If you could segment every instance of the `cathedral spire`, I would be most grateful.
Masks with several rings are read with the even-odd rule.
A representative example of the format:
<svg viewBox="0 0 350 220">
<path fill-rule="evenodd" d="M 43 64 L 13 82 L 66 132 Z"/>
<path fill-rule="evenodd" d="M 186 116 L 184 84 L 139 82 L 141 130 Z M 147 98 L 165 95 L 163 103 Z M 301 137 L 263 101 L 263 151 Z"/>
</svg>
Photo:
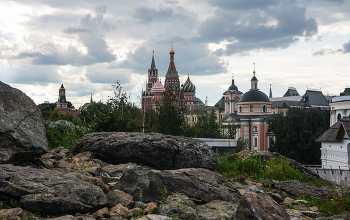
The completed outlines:
<svg viewBox="0 0 350 220">
<path fill-rule="evenodd" d="M 270 86 L 269 98 L 273 98 L 272 93 L 271 83 Z"/>
<path fill-rule="evenodd" d="M 255 67 L 255 62 L 252 64 L 254 65 L 253 76 L 251 80 L 251 90 L 257 90 L 258 88 L 258 81 L 255 75 L 256 74 Z"/>
</svg>

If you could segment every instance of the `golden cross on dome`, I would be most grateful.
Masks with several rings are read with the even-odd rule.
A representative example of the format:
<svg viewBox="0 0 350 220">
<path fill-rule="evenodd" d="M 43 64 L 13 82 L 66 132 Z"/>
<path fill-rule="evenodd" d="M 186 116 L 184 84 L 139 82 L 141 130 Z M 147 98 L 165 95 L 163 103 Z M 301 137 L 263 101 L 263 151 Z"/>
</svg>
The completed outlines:
<svg viewBox="0 0 350 220">
<path fill-rule="evenodd" d="M 188 72 L 188 78 L 190 75 L 190 68 L 187 68 Z"/>
<path fill-rule="evenodd" d="M 252 64 L 254 65 L 254 69 L 253 71 L 254 77 L 256 72 L 255 69 L 255 62 Z"/>
</svg>

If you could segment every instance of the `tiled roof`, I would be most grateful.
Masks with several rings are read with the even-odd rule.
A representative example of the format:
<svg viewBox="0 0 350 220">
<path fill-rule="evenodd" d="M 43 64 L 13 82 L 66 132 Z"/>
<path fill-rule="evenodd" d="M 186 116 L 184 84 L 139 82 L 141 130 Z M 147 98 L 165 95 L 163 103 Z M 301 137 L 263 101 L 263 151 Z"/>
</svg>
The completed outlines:
<svg viewBox="0 0 350 220">
<path fill-rule="evenodd" d="M 345 117 L 341 119 L 338 122 L 333 125 L 328 129 L 314 141 L 319 142 L 337 142 L 344 138 L 344 134 L 342 134 L 342 131 L 345 131 L 350 138 L 350 119 L 349 117 Z"/>
</svg>

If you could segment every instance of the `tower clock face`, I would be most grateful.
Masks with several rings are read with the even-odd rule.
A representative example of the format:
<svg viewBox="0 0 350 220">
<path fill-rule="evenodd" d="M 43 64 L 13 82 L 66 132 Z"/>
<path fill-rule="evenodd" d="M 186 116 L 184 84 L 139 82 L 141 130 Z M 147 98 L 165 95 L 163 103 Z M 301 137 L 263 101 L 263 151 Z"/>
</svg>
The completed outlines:
<svg viewBox="0 0 350 220">
<path fill-rule="evenodd" d="M 151 89 L 153 85 L 153 83 L 151 82 L 148 83 L 148 88 Z"/>
</svg>

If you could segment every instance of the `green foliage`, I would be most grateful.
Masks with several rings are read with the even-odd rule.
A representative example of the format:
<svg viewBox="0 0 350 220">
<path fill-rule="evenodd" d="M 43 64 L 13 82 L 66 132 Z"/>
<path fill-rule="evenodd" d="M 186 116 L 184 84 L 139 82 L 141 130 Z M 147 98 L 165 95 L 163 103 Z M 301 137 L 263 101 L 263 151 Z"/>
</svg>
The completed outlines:
<svg viewBox="0 0 350 220">
<path fill-rule="evenodd" d="M 9 207 L 7 203 L 7 201 L 0 201 L 0 209 L 8 209 Z"/>
<path fill-rule="evenodd" d="M 166 198 L 168 196 L 168 192 L 166 186 L 162 188 L 160 187 L 158 187 L 157 190 L 162 196 L 164 198 Z"/>
<path fill-rule="evenodd" d="M 71 149 L 78 140 L 83 136 L 88 133 L 89 133 L 89 129 L 85 127 L 81 126 L 74 125 L 72 122 L 63 120 L 58 120 L 60 121 L 48 122 L 47 122 L 45 126 L 46 128 L 46 134 L 48 141 L 48 146 L 49 150 L 50 150 L 57 147 L 63 146 L 68 149 Z"/>
<path fill-rule="evenodd" d="M 54 103 L 41 103 L 43 104 L 39 104 L 38 107 L 41 111 L 42 115 L 44 119 L 45 120 L 49 120 L 51 112 L 52 111 L 53 111 L 56 106 L 56 104 Z"/>
<path fill-rule="evenodd" d="M 183 127 L 185 123 L 185 121 L 184 117 L 181 113 L 180 109 L 175 105 L 176 101 L 176 97 L 172 90 L 170 89 L 164 93 L 163 103 L 159 103 L 158 112 L 158 117 L 157 124 L 158 132 L 165 134 L 168 134 L 177 136 L 182 135 L 183 131 Z"/>
<path fill-rule="evenodd" d="M 250 147 L 249 141 L 250 140 L 246 139 L 239 138 L 237 141 L 237 146 L 235 150 L 236 154 L 237 153 L 243 150 L 249 150 L 249 145 Z"/>
<path fill-rule="evenodd" d="M 157 112 L 152 109 L 149 109 L 145 111 L 144 116 L 144 132 L 146 133 L 157 132 L 158 116 Z"/>
<path fill-rule="evenodd" d="M 100 102 L 95 102 L 89 103 L 81 107 L 80 110 L 81 114 L 78 116 L 77 123 L 83 125 L 90 127 L 94 131 L 99 132 L 103 131 L 112 132 L 132 132 L 141 131 L 142 127 L 142 112 L 138 109 L 136 105 L 130 101 L 130 97 L 124 92 L 122 92 L 122 88 L 119 82 L 116 82 L 116 84 L 112 86 L 114 90 L 114 97 L 110 97 L 106 103 Z"/>
<path fill-rule="evenodd" d="M 213 110 L 209 112 L 205 110 L 199 113 L 197 117 L 197 121 L 194 125 L 193 127 L 194 131 L 194 137 L 201 138 L 223 138 L 222 132 L 223 133 L 214 110 Z"/>
<path fill-rule="evenodd" d="M 12 199 L 10 201 L 11 206 L 15 207 L 16 208 L 21 208 L 23 205 L 20 201 Z"/>
<path fill-rule="evenodd" d="M 315 139 L 327 129 L 327 122 L 326 124 L 324 113 L 316 109 L 308 109 L 290 108 L 287 116 L 283 116 L 279 114 L 273 115 L 269 121 L 269 129 L 275 133 L 276 141 L 269 149 L 270 151 L 279 153 L 287 157 L 295 160 L 304 164 L 320 164 L 320 143 L 316 143 Z"/>
<path fill-rule="evenodd" d="M 298 180 L 302 182 L 308 183 L 315 186 L 329 185 L 329 183 L 323 182 L 316 179 L 300 172 L 300 171 L 290 166 L 289 162 L 281 158 L 272 158 L 269 160 L 260 160 L 256 152 L 250 152 L 252 153 L 242 156 L 235 154 L 231 154 L 227 153 L 220 156 L 220 161 L 215 171 L 221 174 L 227 178 L 232 178 L 242 176 L 253 179 L 272 179 L 281 181 L 286 180 Z"/>
<path fill-rule="evenodd" d="M 321 214 L 333 216 L 334 215 L 350 215 L 350 197 L 348 196 L 341 198 L 337 196 L 335 196 L 329 199 L 324 200 L 310 196 L 304 195 L 298 195 L 296 199 L 300 199 L 308 201 L 308 203 L 306 204 L 302 204 L 309 207 L 316 206 L 318 207 Z"/>
</svg>

